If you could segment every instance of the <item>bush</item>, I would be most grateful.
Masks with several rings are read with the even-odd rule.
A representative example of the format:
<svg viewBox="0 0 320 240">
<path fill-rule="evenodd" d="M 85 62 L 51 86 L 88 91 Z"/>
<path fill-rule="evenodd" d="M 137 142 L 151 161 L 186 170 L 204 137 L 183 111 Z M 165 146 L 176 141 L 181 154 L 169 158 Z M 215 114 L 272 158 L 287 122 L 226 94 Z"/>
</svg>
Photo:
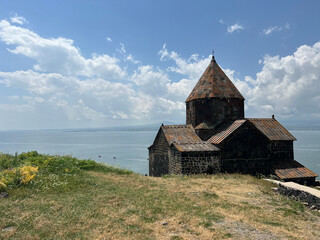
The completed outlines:
<svg viewBox="0 0 320 240">
<path fill-rule="evenodd" d="M 21 165 L 21 159 L 19 159 L 17 154 L 14 155 L 16 156 L 13 156 L 9 154 L 4 154 L 0 153 L 0 171 L 3 170 L 10 168 L 17 167 L 20 165 Z"/>
<path fill-rule="evenodd" d="M 92 160 L 78 160 L 78 165 L 80 169 L 87 170 L 94 170 L 98 165 L 98 163 Z"/>
<path fill-rule="evenodd" d="M 27 185 L 36 175 L 38 171 L 38 167 L 28 166 L 23 166 L 14 168 L 10 169 L 7 169 L 0 172 L 0 190 L 3 191 L 7 189 L 8 188 L 15 188 L 23 185 Z"/>
<path fill-rule="evenodd" d="M 36 181 L 36 176 L 41 179 L 44 179 L 49 176 L 56 176 L 57 179 L 63 178 L 67 175 L 79 174 L 83 170 L 90 170 L 108 173 L 125 174 L 131 174 L 131 171 L 110 166 L 90 160 L 81 160 L 68 156 L 59 156 L 57 155 L 53 156 L 39 153 L 35 151 L 27 152 L 13 155 L 0 153 L 0 191 L 3 191 L 7 189 L 23 186 L 27 186 L 31 182 Z"/>
</svg>

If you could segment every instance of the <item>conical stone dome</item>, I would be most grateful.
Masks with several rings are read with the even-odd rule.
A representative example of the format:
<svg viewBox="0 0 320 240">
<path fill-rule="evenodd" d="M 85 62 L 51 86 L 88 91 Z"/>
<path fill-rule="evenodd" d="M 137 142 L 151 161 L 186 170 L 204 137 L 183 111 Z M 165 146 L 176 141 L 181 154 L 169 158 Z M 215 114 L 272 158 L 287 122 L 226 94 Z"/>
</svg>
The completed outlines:
<svg viewBox="0 0 320 240">
<path fill-rule="evenodd" d="M 223 122 L 244 118 L 244 98 L 228 77 L 219 66 L 213 57 L 209 65 L 186 100 L 186 123 L 190 124 L 194 127 L 202 123 L 204 123 L 211 128 L 213 128 L 220 123 Z"/>
<path fill-rule="evenodd" d="M 217 98 L 238 98 L 244 100 L 244 98 L 228 77 L 222 70 L 213 57 L 209 65 L 190 94 L 186 101 L 187 102 L 195 99 L 212 98 L 216 97 Z"/>
</svg>

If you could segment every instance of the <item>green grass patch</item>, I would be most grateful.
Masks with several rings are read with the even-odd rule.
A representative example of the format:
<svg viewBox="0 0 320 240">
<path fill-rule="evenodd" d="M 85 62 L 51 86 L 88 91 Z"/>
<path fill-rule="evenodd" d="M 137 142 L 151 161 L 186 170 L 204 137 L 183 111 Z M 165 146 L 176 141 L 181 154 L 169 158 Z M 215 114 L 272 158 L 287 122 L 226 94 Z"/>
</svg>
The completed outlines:
<svg viewBox="0 0 320 240">
<path fill-rule="evenodd" d="M 208 199 L 218 199 L 219 197 L 216 193 L 212 192 L 205 191 L 204 193 L 203 191 L 203 196 Z"/>
<path fill-rule="evenodd" d="M 309 233 L 305 226 L 314 229 L 319 229 L 319 214 L 309 211 L 301 203 L 273 192 L 270 185 L 251 176 L 236 174 L 200 175 L 196 176 L 177 176 L 171 175 L 161 178 L 145 177 L 124 169 L 116 168 L 89 160 L 81 160 L 68 156 L 54 156 L 30 152 L 14 155 L 0 154 L 0 171 L 2 178 L 8 178 L 5 191 L 9 193 L 9 198 L 0 199 L 0 239 L 135 239 L 215 239 L 238 238 L 237 231 L 246 234 L 251 232 L 238 228 L 236 222 L 245 222 L 251 229 L 256 228 L 260 231 L 276 229 L 275 238 L 284 239 L 299 239 L 303 236 L 310 239 L 311 234 L 315 238 L 320 237 L 319 232 Z M 22 183 L 26 176 L 32 177 L 26 184 Z M 38 168 L 36 172 L 32 172 L 28 167 Z M 250 239 L 250 235 L 244 235 L 240 237 Z M 234 231 L 227 227 L 234 226 Z M 28 170 L 25 176 L 23 170 Z"/>
<path fill-rule="evenodd" d="M 264 224 L 276 227 L 281 227 L 283 224 L 279 222 L 269 220 L 265 220 L 261 222 L 264 223 Z"/>
<path fill-rule="evenodd" d="M 295 210 L 287 208 L 277 208 L 276 210 L 283 212 L 283 215 L 286 216 L 294 215 L 298 215 L 298 212 Z"/>
<path fill-rule="evenodd" d="M 69 156 L 50 155 L 40 154 L 34 151 L 13 155 L 7 154 L 0 154 L 0 191 L 5 191 L 16 188 L 27 187 L 39 190 L 40 189 L 68 189 L 68 185 L 70 185 L 73 178 L 77 179 L 77 176 L 82 176 L 83 172 L 87 170 L 99 172 L 110 173 L 121 175 L 126 174 L 126 175 L 134 173 L 128 170 L 110 166 L 90 160 L 82 160 Z"/>
</svg>

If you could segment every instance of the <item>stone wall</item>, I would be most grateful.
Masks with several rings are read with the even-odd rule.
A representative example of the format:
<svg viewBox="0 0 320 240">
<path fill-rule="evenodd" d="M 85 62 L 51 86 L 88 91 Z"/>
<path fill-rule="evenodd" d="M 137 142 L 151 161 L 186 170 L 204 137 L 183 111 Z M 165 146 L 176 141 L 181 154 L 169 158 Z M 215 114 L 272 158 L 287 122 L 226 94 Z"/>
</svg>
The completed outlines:
<svg viewBox="0 0 320 240">
<path fill-rule="evenodd" d="M 149 175 L 152 176 L 161 176 L 167 174 L 169 174 L 169 147 L 164 134 L 162 130 L 161 129 L 155 139 L 154 143 L 149 149 Z"/>
<path fill-rule="evenodd" d="M 236 172 L 254 174 L 256 173 L 269 174 L 271 163 L 270 158 L 269 146 L 269 142 L 263 135 L 250 125 L 245 123 L 223 142 L 216 146 L 221 149 L 222 168 L 222 172 L 230 172 L 228 173 Z"/>
<path fill-rule="evenodd" d="M 221 170 L 221 160 L 220 156 L 218 156 L 216 152 L 188 152 L 186 153 L 181 153 L 181 166 L 182 174 L 210 174 L 219 173 Z"/>
<path fill-rule="evenodd" d="M 182 173 L 181 158 L 181 154 L 173 145 L 169 153 L 169 160 L 170 158 L 169 165 L 169 174 L 180 174 Z"/>
<path fill-rule="evenodd" d="M 292 160 L 294 159 L 293 142 L 294 141 L 273 141 L 271 142 L 270 143 L 270 153 L 271 153 L 270 157 L 272 161 L 283 161 Z"/>
<path fill-rule="evenodd" d="M 267 159 L 260 158 L 252 159 L 241 159 L 237 158 L 239 159 L 222 159 L 222 165 L 221 172 L 226 173 L 234 173 L 253 174 L 251 175 L 260 174 L 267 175 L 270 173 L 271 165 L 270 161 Z"/>
<path fill-rule="evenodd" d="M 149 149 L 149 176 L 160 176 L 168 174 L 201 174 L 206 173 L 210 174 L 217 173 L 221 171 L 221 162 L 220 153 L 215 151 L 211 152 L 200 151 L 198 152 L 180 152 L 172 145 L 170 148 L 162 130 L 160 130 L 157 135 L 153 144 Z"/>
<path fill-rule="evenodd" d="M 279 183 L 278 189 L 279 193 L 280 193 L 287 196 L 291 196 L 299 200 L 307 203 L 310 208 L 320 210 L 320 190 L 315 189 L 291 182 L 286 182 L 288 183 Z"/>
<path fill-rule="evenodd" d="M 242 119 L 244 118 L 244 100 L 235 98 L 228 99 L 224 98 L 205 98 L 203 99 L 197 99 L 190 101 L 186 103 L 186 124 L 190 124 L 194 127 L 203 122 L 205 122 L 209 126 L 214 126 L 222 122 L 231 120 Z"/>
</svg>

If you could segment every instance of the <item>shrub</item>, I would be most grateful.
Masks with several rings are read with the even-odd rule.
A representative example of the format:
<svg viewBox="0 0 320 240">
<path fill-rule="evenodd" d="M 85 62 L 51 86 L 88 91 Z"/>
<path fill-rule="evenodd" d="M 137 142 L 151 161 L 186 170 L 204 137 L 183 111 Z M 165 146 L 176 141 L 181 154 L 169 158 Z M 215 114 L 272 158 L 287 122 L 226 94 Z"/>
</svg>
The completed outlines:
<svg viewBox="0 0 320 240">
<path fill-rule="evenodd" d="M 59 156 L 57 155 L 53 156 L 39 153 L 35 151 L 27 152 L 13 155 L 0 153 L 0 190 L 3 191 L 7 189 L 20 187 L 21 186 L 26 186 L 31 182 L 35 183 L 38 187 L 37 182 L 46 181 L 48 182 L 51 178 L 55 178 L 54 185 L 59 185 L 59 182 L 68 177 L 74 176 L 74 174 L 79 175 L 82 170 L 90 170 L 108 173 L 125 174 L 131 174 L 131 171 L 110 166 L 90 160 L 81 160 L 68 156 Z M 33 182 L 34 181 L 37 174 L 38 176 L 37 180 Z"/>
<path fill-rule="evenodd" d="M 0 153 L 0 171 L 3 170 L 10 168 L 17 167 L 20 165 L 21 165 L 21 159 L 19 159 L 17 154 L 13 155 Z"/>
<path fill-rule="evenodd" d="M 38 167 L 28 166 L 24 166 L 20 168 L 21 179 L 21 183 L 23 184 L 27 184 L 28 183 L 35 177 L 37 172 L 38 172 Z"/>
<path fill-rule="evenodd" d="M 7 169 L 0 172 L 0 190 L 3 191 L 7 189 L 8 188 L 14 188 L 18 187 L 22 185 L 27 185 L 36 175 L 38 171 L 38 167 L 28 166 L 22 166 L 20 167 L 13 168 L 11 169 Z"/>
</svg>

